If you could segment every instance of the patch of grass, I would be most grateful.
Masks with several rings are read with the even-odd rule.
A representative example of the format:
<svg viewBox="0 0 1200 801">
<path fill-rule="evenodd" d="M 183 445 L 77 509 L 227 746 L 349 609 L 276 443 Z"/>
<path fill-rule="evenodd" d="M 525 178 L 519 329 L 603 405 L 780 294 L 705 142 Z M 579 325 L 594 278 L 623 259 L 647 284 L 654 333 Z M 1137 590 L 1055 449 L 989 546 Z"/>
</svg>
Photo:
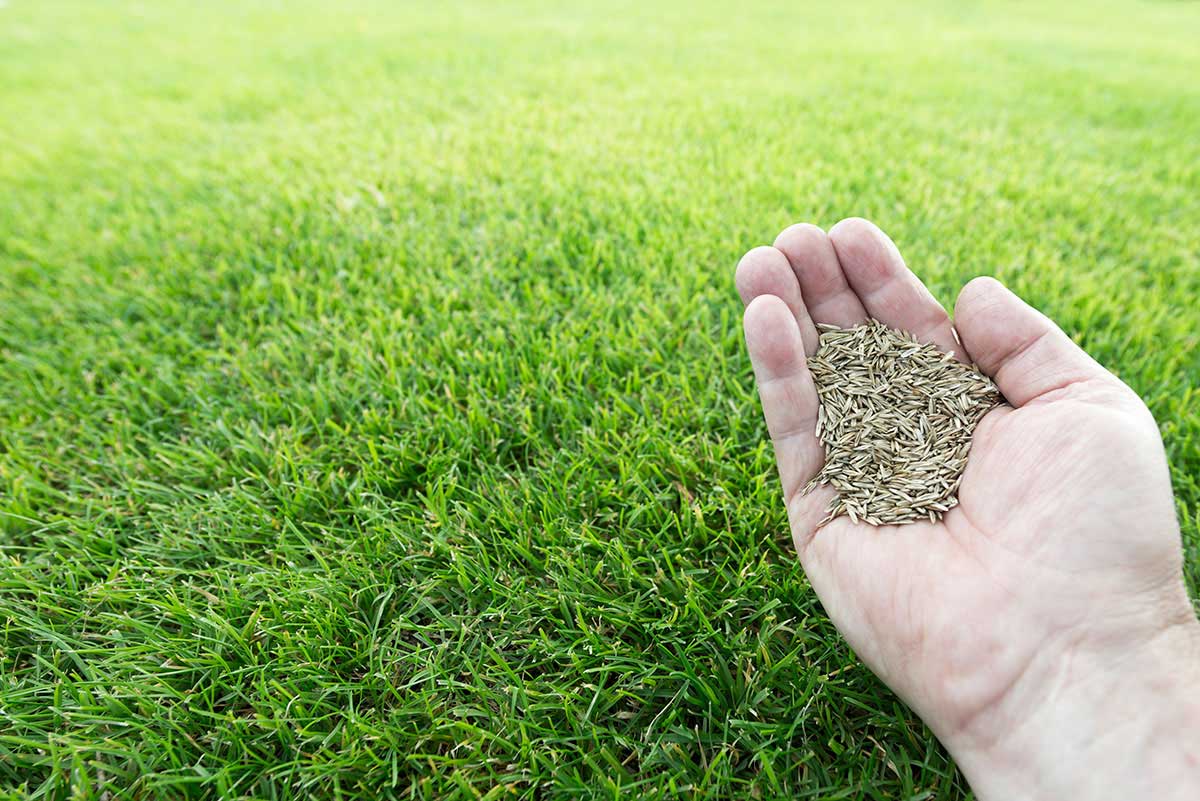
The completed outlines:
<svg viewBox="0 0 1200 801">
<path fill-rule="evenodd" d="M 0 786 L 11 798 L 377 798 L 776 797 L 826 799 L 962 799 L 968 790 L 932 737 L 853 657 L 826 618 L 789 551 L 783 509 L 741 339 L 731 270 L 740 253 L 798 219 L 827 225 L 853 213 L 878 220 L 945 303 L 971 275 L 994 273 L 1048 313 L 1141 393 L 1161 423 L 1172 465 L 1193 593 L 1200 575 L 1200 413 L 1197 399 L 1200 275 L 1200 5 L 1172 3 L 829 5 L 804 10 L 769 0 L 707 5 L 456 3 L 427 10 L 372 3 L 10 3 L 0 11 Z"/>
</svg>

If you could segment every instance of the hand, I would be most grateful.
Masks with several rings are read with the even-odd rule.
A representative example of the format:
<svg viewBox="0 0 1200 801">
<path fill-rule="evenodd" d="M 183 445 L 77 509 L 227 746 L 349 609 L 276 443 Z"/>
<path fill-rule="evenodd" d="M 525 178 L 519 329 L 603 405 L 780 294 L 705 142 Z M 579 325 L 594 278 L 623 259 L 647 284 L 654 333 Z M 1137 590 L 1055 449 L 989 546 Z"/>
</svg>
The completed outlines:
<svg viewBox="0 0 1200 801">
<path fill-rule="evenodd" d="M 811 224 L 790 226 L 771 246 L 753 249 L 738 263 L 737 286 L 746 307 L 745 334 L 780 472 L 793 538 L 803 566 L 830 617 L 865 663 L 921 716 L 954 756 L 978 795 L 985 799 L 1041 798 L 1196 797 L 1200 792 L 1200 629 L 1183 585 L 1181 544 L 1165 457 L 1156 423 L 1137 395 L 1088 356 L 1055 325 L 991 278 L 974 279 L 961 291 L 954 311 L 960 346 L 948 315 L 906 265 L 888 237 L 866 220 L 849 218 L 826 233 Z M 841 517 L 818 529 L 833 490 L 801 491 L 823 462 L 823 448 L 813 434 L 818 400 L 804 358 L 817 350 L 816 322 L 850 327 L 871 317 L 956 353 L 994 379 L 1011 405 L 992 410 L 977 427 L 957 506 L 938 523 L 875 527 Z"/>
</svg>

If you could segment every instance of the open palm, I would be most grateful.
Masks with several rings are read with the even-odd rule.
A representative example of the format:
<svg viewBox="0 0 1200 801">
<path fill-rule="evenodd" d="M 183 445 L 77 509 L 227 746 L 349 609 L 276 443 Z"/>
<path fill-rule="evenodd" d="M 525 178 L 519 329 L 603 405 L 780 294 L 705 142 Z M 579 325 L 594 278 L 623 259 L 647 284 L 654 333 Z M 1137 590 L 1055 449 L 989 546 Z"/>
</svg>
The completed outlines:
<svg viewBox="0 0 1200 801">
<path fill-rule="evenodd" d="M 850 219 L 825 232 L 812 225 L 791 226 L 770 246 L 749 251 L 738 266 L 737 285 L 744 302 L 746 336 L 784 488 L 793 537 L 806 572 L 832 620 L 865 662 L 922 716 L 946 743 L 983 743 L 1036 721 L 1082 661 L 1108 658 L 1107 644 L 1135 642 L 1192 615 L 1181 578 L 1180 540 L 1163 449 L 1155 422 L 1137 395 L 1083 352 L 1054 324 L 992 279 L 976 279 L 964 288 L 956 303 L 955 326 L 881 231 L 865 220 Z M 801 490 L 823 463 L 823 449 L 813 434 L 818 399 L 804 358 L 817 350 L 816 322 L 850 327 L 870 317 L 913 334 L 977 365 L 996 381 L 1009 403 L 986 415 L 977 430 L 956 506 L 940 522 L 876 527 L 839 518 L 818 530 L 832 491 L 824 486 L 806 495 Z"/>
</svg>

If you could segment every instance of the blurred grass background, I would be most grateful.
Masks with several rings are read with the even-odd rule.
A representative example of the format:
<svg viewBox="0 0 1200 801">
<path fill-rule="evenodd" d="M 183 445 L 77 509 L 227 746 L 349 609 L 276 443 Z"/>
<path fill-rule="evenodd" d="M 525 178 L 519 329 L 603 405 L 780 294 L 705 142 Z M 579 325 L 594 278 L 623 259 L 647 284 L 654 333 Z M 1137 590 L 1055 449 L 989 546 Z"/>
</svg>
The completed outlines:
<svg viewBox="0 0 1200 801">
<path fill-rule="evenodd" d="M 7 0 L 0 18 L 0 796 L 13 798 L 669 798 L 962 799 L 969 791 L 930 734 L 847 651 L 792 560 L 770 452 L 742 348 L 732 269 L 739 255 L 792 222 L 868 216 L 885 228 L 945 304 L 970 276 L 993 273 L 1046 312 L 1144 396 L 1161 425 L 1171 461 L 1194 598 L 1200 571 L 1200 311 L 1200 4 L 1182 2 L 810 4 L 748 0 L 738 3 L 87 3 Z"/>
</svg>

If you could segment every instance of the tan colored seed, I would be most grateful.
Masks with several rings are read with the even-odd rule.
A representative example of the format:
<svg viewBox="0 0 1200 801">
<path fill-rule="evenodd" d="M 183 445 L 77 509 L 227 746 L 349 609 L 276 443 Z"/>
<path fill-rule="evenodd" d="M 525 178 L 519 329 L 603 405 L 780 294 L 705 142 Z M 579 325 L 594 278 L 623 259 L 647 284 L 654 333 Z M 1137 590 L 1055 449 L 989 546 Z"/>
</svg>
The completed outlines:
<svg viewBox="0 0 1200 801">
<path fill-rule="evenodd" d="M 1004 401 L 993 382 L 972 365 L 964 365 L 930 344 L 920 345 L 914 336 L 873 320 L 848 330 L 819 324 L 819 351 L 808 361 L 820 402 L 816 434 L 827 450 L 824 467 L 805 489 L 806 493 L 821 483 L 833 486 L 838 493 L 820 526 L 843 514 L 876 525 L 938 519 L 957 504 L 957 492 L 976 425 L 985 414 Z"/>
</svg>

